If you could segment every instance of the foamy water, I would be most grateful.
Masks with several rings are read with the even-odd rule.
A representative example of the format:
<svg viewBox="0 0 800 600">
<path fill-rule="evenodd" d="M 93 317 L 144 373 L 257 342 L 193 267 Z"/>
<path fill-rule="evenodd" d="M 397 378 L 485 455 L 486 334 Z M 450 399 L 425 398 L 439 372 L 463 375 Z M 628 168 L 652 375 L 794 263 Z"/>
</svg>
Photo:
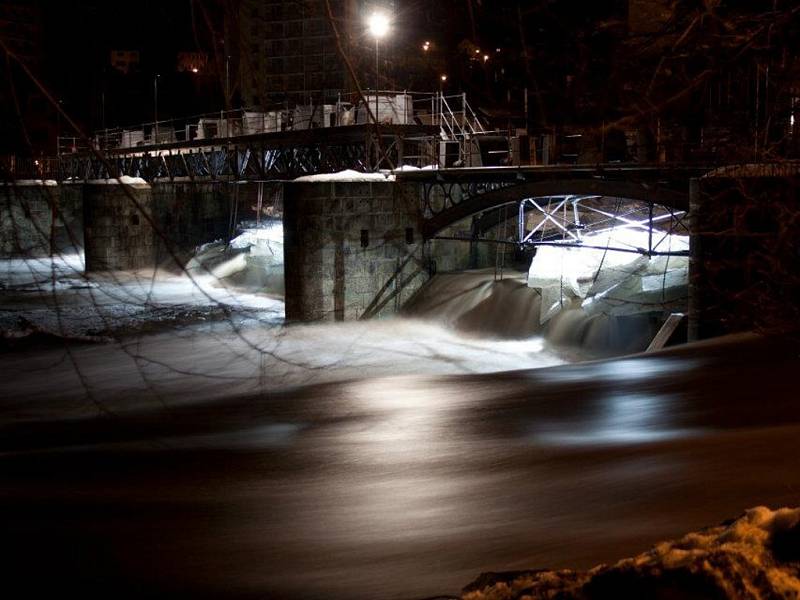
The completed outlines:
<svg viewBox="0 0 800 600">
<path fill-rule="evenodd" d="M 52 350 L 5 357 L 5 368 L 16 374 L 15 385 L 4 392 L 10 406 L 24 414 L 35 407 L 34 399 L 62 400 L 71 413 L 99 410 L 94 398 L 102 398 L 103 409 L 123 410 L 151 403 L 195 402 L 233 394 L 269 393 L 291 387 L 356 378 L 406 374 L 469 374 L 547 367 L 597 354 L 640 350 L 652 336 L 648 320 L 629 321 L 567 309 L 543 326 L 539 322 L 540 294 L 525 285 L 524 274 L 512 274 L 499 281 L 491 270 L 437 275 L 401 316 L 384 320 L 285 326 L 281 300 L 246 288 L 232 286 L 200 270 L 192 277 L 162 273 L 83 276 L 80 256 L 60 260 L 6 261 L 3 266 L 11 293 L 6 292 L 6 321 L 68 337 L 103 333 L 117 339 L 108 344 L 62 348 L 56 341 Z M 242 260 L 240 254 L 221 266 Z"/>
<path fill-rule="evenodd" d="M 527 287 L 526 273 L 506 272 L 501 279 L 490 269 L 455 273 L 438 274 L 428 284 L 403 310 L 405 315 L 434 320 L 458 331 L 493 338 L 525 339 L 535 336 L 543 338 L 547 346 L 568 349 L 582 357 L 621 355 L 645 350 L 663 321 L 663 316 L 657 313 L 619 316 L 599 312 L 591 314 L 580 308 L 579 303 L 565 308 L 545 323 L 541 323 L 540 315 L 542 303 L 540 291 Z"/>
</svg>

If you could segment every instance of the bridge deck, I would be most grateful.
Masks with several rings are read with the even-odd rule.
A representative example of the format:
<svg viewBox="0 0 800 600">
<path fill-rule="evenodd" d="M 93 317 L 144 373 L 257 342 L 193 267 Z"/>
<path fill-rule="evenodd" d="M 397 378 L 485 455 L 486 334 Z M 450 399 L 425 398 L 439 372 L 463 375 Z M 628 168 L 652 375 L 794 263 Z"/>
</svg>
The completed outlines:
<svg viewBox="0 0 800 600">
<path fill-rule="evenodd" d="M 613 179 L 661 181 L 687 181 L 692 178 L 701 176 L 713 170 L 714 166 L 695 164 L 643 163 L 606 163 L 587 165 L 539 165 L 451 168 L 428 170 L 403 171 L 397 173 L 398 180 L 414 181 L 420 183 L 434 181 L 460 182 L 493 181 L 501 182 L 578 179 Z"/>
<path fill-rule="evenodd" d="M 61 155 L 57 178 L 78 180 L 99 179 L 123 175 L 142 177 L 147 180 L 186 178 L 193 180 L 283 180 L 305 175 L 334 172 L 350 169 L 364 171 L 405 164 L 405 158 L 415 151 L 414 142 L 433 139 L 439 128 L 425 125 L 382 125 L 379 129 L 380 143 L 371 124 L 265 133 L 186 141 L 108 150 L 104 152 L 106 160 L 100 160 L 91 152 Z"/>
</svg>

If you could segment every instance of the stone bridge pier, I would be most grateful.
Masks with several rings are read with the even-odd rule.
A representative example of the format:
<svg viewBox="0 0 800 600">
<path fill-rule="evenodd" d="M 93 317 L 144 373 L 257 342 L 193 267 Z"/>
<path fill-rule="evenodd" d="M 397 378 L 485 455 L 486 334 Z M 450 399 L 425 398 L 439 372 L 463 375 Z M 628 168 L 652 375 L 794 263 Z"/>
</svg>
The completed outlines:
<svg viewBox="0 0 800 600">
<path fill-rule="evenodd" d="M 156 233 L 148 220 L 153 218 L 153 197 L 150 185 L 143 183 L 123 186 L 115 183 L 101 184 L 85 184 L 83 200 L 85 268 L 87 272 L 135 270 L 156 267 Z"/>
<path fill-rule="evenodd" d="M 429 265 L 421 233 L 418 185 L 382 180 L 381 176 L 366 176 L 367 181 L 290 182 L 284 186 L 284 235 L 286 303 L 286 316 L 289 321 L 352 320 L 396 312 L 429 277 Z"/>
</svg>

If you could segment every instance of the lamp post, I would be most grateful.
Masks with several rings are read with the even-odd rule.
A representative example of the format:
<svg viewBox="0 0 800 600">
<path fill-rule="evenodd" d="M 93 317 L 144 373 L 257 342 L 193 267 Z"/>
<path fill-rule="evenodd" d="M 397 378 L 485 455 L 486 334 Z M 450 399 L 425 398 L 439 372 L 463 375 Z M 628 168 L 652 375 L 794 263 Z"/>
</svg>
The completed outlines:
<svg viewBox="0 0 800 600">
<path fill-rule="evenodd" d="M 160 76 L 158 73 L 154 77 L 154 143 L 158 144 L 158 80 Z"/>
<path fill-rule="evenodd" d="M 376 126 L 379 122 L 378 115 L 378 103 L 379 99 L 378 95 L 379 85 L 379 47 L 380 39 L 384 37 L 388 32 L 389 28 L 389 19 L 386 14 L 379 12 L 375 12 L 368 18 L 368 28 L 370 33 L 375 39 L 376 76 L 375 103 L 375 118 Z"/>
<path fill-rule="evenodd" d="M 440 83 L 439 106 L 439 122 L 441 126 L 443 114 L 444 100 L 444 86 L 448 78 L 447 74 L 442 74 L 440 77 Z"/>
</svg>

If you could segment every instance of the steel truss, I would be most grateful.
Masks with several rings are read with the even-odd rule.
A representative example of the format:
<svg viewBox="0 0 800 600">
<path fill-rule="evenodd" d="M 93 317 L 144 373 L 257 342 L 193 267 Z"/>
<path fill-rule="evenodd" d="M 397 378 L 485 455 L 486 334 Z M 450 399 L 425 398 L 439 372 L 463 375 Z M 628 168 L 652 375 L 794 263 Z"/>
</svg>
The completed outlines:
<svg viewBox="0 0 800 600">
<path fill-rule="evenodd" d="M 399 183 L 418 184 L 420 192 L 420 205 L 423 238 L 430 239 L 447 234 L 445 229 L 476 215 L 483 215 L 482 221 L 491 222 L 495 219 L 489 218 L 498 206 L 509 205 L 517 207 L 521 199 L 532 198 L 564 197 L 568 194 L 581 197 L 607 197 L 620 198 L 683 210 L 688 208 L 688 189 L 690 179 L 706 172 L 700 167 L 642 165 L 599 165 L 592 167 L 537 166 L 521 167 L 455 168 L 399 173 L 396 178 Z"/>
<path fill-rule="evenodd" d="M 554 246 L 601 249 L 611 251 L 636 253 L 648 256 L 670 255 L 685 256 L 688 252 L 664 250 L 663 243 L 673 234 L 688 235 L 687 212 L 653 203 L 633 202 L 622 199 L 593 196 L 579 196 L 567 195 L 541 198 L 526 198 L 518 203 L 518 234 L 517 243 L 523 246 Z M 586 242 L 586 236 L 620 231 L 624 229 L 648 232 L 648 247 L 642 248 L 621 242 L 604 246 L 593 245 Z M 614 203 L 614 212 L 597 207 L 610 202 Z M 531 224 L 530 215 L 535 215 L 539 218 Z M 647 216 L 641 219 L 643 212 Z"/>
<path fill-rule="evenodd" d="M 260 181 L 293 179 L 301 176 L 342 171 L 348 169 L 364 172 L 403 164 L 404 135 L 420 135 L 419 127 L 414 126 L 407 132 L 402 128 L 393 128 L 378 136 L 365 127 L 357 126 L 345 132 L 311 130 L 274 135 L 244 136 L 217 141 L 214 145 L 195 143 L 189 145 L 171 144 L 155 147 L 112 151 L 105 155 L 105 162 L 91 153 L 61 155 L 58 175 L 61 180 L 83 181 L 123 176 L 140 177 L 147 181 L 164 180 L 247 180 Z"/>
</svg>

